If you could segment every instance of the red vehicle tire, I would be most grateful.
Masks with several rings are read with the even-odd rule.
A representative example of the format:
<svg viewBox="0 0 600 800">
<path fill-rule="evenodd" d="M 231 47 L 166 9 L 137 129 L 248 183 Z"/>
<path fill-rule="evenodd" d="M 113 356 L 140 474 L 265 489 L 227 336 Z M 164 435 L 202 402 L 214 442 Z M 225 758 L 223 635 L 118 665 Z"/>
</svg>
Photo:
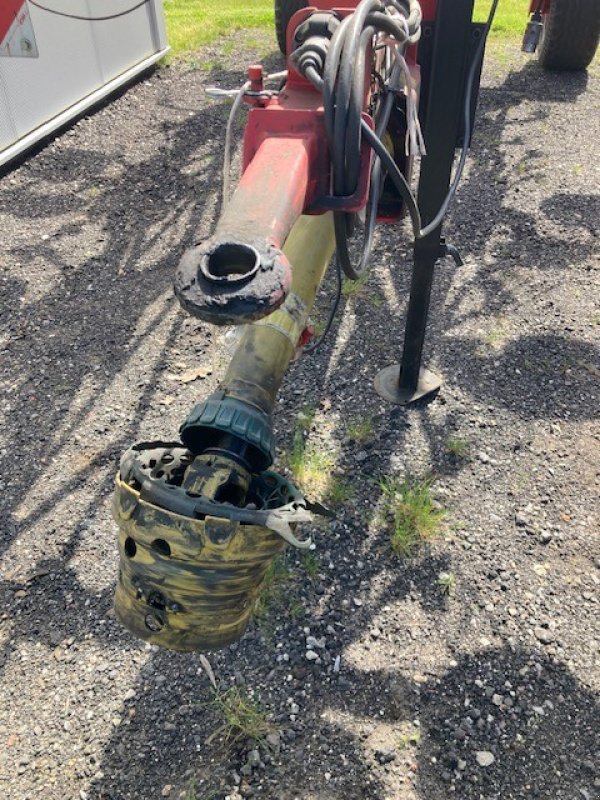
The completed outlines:
<svg viewBox="0 0 600 800">
<path fill-rule="evenodd" d="M 540 64 L 547 70 L 567 71 L 582 70 L 587 68 L 594 57 L 598 44 L 600 32 L 600 0 L 550 0 L 548 12 L 544 16 L 543 32 L 539 55 Z"/>
<path fill-rule="evenodd" d="M 278 44 L 282 54 L 286 55 L 287 48 L 286 45 L 286 35 L 288 24 L 292 16 L 299 10 L 308 6 L 308 0 L 275 0 L 275 25 Z"/>
</svg>

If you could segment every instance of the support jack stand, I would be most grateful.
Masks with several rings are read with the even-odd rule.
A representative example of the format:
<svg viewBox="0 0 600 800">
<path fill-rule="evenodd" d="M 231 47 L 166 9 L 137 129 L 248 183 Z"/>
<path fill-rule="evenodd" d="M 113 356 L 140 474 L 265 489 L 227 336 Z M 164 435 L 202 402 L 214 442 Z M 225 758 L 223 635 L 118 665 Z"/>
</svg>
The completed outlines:
<svg viewBox="0 0 600 800">
<path fill-rule="evenodd" d="M 473 38 L 482 35 L 472 23 L 473 0 L 438 0 L 436 22 L 433 37 L 430 84 L 424 130 L 427 152 L 422 161 L 418 191 L 418 203 L 423 224 L 435 218 L 445 198 L 449 187 L 456 146 L 459 144 L 461 131 L 461 110 L 464 106 L 466 64 L 465 55 Z M 444 241 L 440 225 L 425 237 L 417 240 L 414 247 L 412 276 L 401 364 L 394 364 L 380 371 L 375 379 L 375 390 L 386 400 L 405 405 L 434 394 L 441 387 L 441 378 L 421 365 L 435 265 L 439 258 L 450 255 L 459 266 L 463 263 L 458 250 Z"/>
<path fill-rule="evenodd" d="M 375 389 L 379 395 L 390 402 L 402 405 L 408 405 L 421 399 L 435 395 L 441 386 L 442 380 L 440 376 L 425 368 L 420 369 L 416 387 L 412 389 L 403 386 L 400 377 L 400 364 L 392 364 L 379 372 L 375 378 Z"/>
</svg>

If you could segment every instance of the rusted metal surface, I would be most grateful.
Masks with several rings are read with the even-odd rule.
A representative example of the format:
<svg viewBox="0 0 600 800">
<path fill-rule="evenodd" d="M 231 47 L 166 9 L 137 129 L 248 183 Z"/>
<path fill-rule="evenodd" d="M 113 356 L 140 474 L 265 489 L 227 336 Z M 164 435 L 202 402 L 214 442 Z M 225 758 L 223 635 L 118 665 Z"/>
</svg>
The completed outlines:
<svg viewBox="0 0 600 800">
<path fill-rule="evenodd" d="M 334 251 L 335 245 L 331 212 L 319 217 L 301 217 L 286 242 L 284 252 L 294 266 L 291 291 L 282 307 L 273 314 L 246 328 L 233 357 L 221 387 L 226 394 L 245 401 L 270 414 L 274 406 L 277 393 L 289 364 L 294 355 L 300 335 L 306 324 L 320 284 Z"/>
<path fill-rule="evenodd" d="M 186 310 L 195 316 L 216 324 L 233 324 L 251 321 L 266 316 L 282 304 L 291 286 L 291 266 L 281 249 L 293 225 L 302 213 L 306 202 L 310 149 L 304 138 L 266 139 L 260 146 L 223 214 L 212 238 L 186 251 L 178 269 L 175 282 L 175 293 Z M 257 255 L 256 268 L 248 262 L 252 251 Z M 210 266 L 219 263 L 219 276 Z M 247 258 L 248 264 L 240 266 L 241 257 Z"/>
</svg>

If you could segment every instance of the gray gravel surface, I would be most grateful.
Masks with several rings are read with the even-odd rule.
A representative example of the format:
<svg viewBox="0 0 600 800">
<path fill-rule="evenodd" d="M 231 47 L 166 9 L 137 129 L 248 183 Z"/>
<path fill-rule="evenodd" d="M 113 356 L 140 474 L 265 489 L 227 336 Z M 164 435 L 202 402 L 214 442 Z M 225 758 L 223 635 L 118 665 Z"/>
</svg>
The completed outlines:
<svg viewBox="0 0 600 800">
<path fill-rule="evenodd" d="M 110 513 L 112 482 L 119 453 L 136 439 L 173 436 L 192 403 L 214 387 L 218 344 L 212 331 L 182 314 L 172 296 L 173 271 L 183 247 L 209 231 L 216 215 L 225 110 L 202 97 L 206 84 L 239 85 L 243 65 L 257 58 L 250 43 L 212 72 L 181 67 L 161 69 L 0 178 L 0 362 L 2 428 L 0 442 L 0 786 L 3 800 L 146 800 L 163 797 L 201 800 L 248 797 L 272 800 L 418 800 L 542 798 L 588 800 L 600 797 L 600 509 L 598 162 L 600 123 L 597 66 L 590 75 L 544 75 L 514 48 L 496 49 L 486 64 L 472 159 L 446 235 L 465 255 L 464 267 L 440 264 L 433 298 L 427 360 L 446 380 L 437 400 L 409 410 L 388 406 L 371 390 L 374 373 L 397 356 L 410 274 L 407 241 L 390 229 L 380 232 L 372 275 L 360 291 L 345 297 L 339 324 L 319 354 L 295 363 L 282 391 L 277 422 L 281 454 L 289 448 L 296 413 L 308 403 L 317 409 L 307 439 L 335 454 L 335 472 L 352 486 L 336 521 L 313 531 L 318 545 L 310 562 L 290 552 L 285 603 L 229 650 L 209 657 L 221 686 L 240 683 L 259 696 L 277 729 L 265 747 L 206 740 L 220 725 L 198 656 L 160 652 L 135 640 L 114 621 L 111 604 L 117 565 L 116 536 Z M 381 518 L 381 476 L 433 472 L 437 500 L 446 510 L 442 534 L 407 561 L 392 555 Z M 355 417 L 372 419 L 372 434 L 358 444 L 347 427 Z M 455 592 L 444 597 L 437 579 L 444 571 L 455 576 Z M 181 379 L 197 364 L 215 372 L 187 383 Z M 466 446 L 459 457 L 448 452 L 449 438 Z"/>
</svg>

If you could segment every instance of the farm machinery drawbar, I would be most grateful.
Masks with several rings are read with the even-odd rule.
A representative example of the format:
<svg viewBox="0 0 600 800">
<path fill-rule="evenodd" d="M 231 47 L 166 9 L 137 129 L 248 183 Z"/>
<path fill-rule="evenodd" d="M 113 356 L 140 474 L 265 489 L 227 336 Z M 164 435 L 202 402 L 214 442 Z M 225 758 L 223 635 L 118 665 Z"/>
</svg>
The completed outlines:
<svg viewBox="0 0 600 800">
<path fill-rule="evenodd" d="M 328 511 L 303 497 L 296 487 L 271 469 L 274 458 L 272 415 L 281 381 L 298 348 L 306 345 L 308 316 L 330 261 L 340 284 L 342 274 L 356 280 L 367 269 L 375 225 L 409 219 L 413 246 L 413 269 L 401 359 L 375 377 L 376 390 L 391 402 L 408 403 L 437 391 L 441 380 L 421 364 L 435 263 L 448 255 L 460 263 L 458 251 L 444 240 L 441 228 L 463 170 L 472 130 L 485 42 L 498 0 L 493 0 L 487 24 L 473 22 L 473 0 L 323 0 L 313 3 L 277 0 L 276 19 L 280 44 L 287 57 L 287 71 L 268 77 L 259 65 L 250 67 L 245 85 L 235 96 L 232 116 L 243 101 L 251 106 L 243 140 L 243 173 L 231 197 L 226 187 L 223 210 L 212 236 L 186 251 L 176 273 L 175 292 L 186 312 L 215 325 L 244 325 L 241 340 L 218 390 L 198 403 L 181 426 L 179 442 L 150 441 L 134 445 L 122 457 L 113 505 L 119 528 L 120 569 L 115 602 L 117 617 L 135 634 L 161 646 L 182 651 L 218 649 L 240 637 L 248 623 L 259 587 L 271 560 L 288 544 L 306 548 L 311 542 L 301 538 L 296 526 Z M 526 46 L 533 49 L 546 16 L 554 26 L 553 4 L 563 7 L 563 0 L 535 0 Z M 552 39 L 541 42 L 543 59 L 558 35 L 552 27 Z M 419 161 L 418 191 L 413 192 L 413 167 Z M 225 148 L 229 154 L 230 125 Z M 452 176 L 456 150 L 460 154 Z"/>
</svg>

